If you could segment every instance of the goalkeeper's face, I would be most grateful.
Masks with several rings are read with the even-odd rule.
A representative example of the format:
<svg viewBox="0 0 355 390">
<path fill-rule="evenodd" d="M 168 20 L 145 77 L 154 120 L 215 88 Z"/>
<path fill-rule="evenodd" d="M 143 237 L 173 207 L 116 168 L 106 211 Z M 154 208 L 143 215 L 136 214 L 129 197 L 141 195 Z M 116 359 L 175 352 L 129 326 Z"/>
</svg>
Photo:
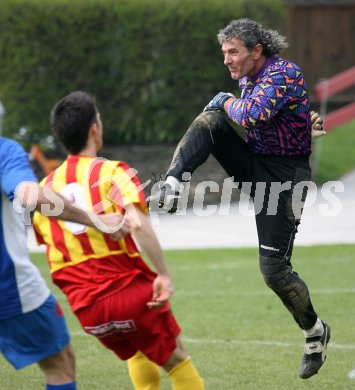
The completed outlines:
<svg viewBox="0 0 355 390">
<path fill-rule="evenodd" d="M 256 47 L 250 51 L 244 46 L 243 42 L 239 39 L 233 39 L 222 44 L 222 50 L 224 57 L 224 63 L 228 68 L 231 74 L 232 79 L 238 80 L 246 76 L 251 76 L 255 75 L 262 65 L 265 59 L 262 55 L 262 45 L 256 45 Z"/>
</svg>

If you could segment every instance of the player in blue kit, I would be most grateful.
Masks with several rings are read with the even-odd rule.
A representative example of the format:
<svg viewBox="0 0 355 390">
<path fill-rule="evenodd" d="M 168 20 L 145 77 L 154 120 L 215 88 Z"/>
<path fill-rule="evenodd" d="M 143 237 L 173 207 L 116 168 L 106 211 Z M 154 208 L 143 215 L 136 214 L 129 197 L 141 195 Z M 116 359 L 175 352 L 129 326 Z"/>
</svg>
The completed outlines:
<svg viewBox="0 0 355 390">
<path fill-rule="evenodd" d="M 49 205 L 51 209 L 57 208 L 58 212 L 57 218 L 92 226 L 97 218 L 108 227 L 120 226 L 121 217 L 116 214 L 108 214 L 98 217 L 84 211 L 73 205 L 52 191 L 38 186 L 37 181 L 30 167 L 26 153 L 15 141 L 0 137 L 0 183 L 2 195 L 0 205 L 0 351 L 16 370 L 37 362 L 45 376 L 46 389 L 67 390 L 76 390 L 75 375 L 75 358 L 69 343 L 70 339 L 63 313 L 36 267 L 31 263 L 26 243 L 26 225 L 23 219 L 25 214 L 19 212 L 19 208 L 28 213 L 43 205 Z M 110 237 L 117 240 L 130 229 L 127 223 L 122 225 L 121 230 Z M 20 199 L 16 207 L 13 202 Z"/>
</svg>

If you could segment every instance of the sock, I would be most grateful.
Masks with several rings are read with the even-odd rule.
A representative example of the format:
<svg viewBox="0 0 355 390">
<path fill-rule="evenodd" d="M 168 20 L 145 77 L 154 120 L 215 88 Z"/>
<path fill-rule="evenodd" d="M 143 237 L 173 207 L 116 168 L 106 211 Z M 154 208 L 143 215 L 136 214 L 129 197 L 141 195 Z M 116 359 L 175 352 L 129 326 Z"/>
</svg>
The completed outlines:
<svg viewBox="0 0 355 390">
<path fill-rule="evenodd" d="M 324 328 L 323 324 L 319 318 L 317 318 L 317 320 L 314 326 L 311 328 L 307 330 L 303 330 L 304 333 L 306 338 L 321 336 L 322 336 L 323 332 L 324 332 Z"/>
<path fill-rule="evenodd" d="M 69 383 L 60 385 L 56 385 L 46 384 L 46 390 L 75 390 L 77 389 L 76 382 L 73 382 Z"/>
<path fill-rule="evenodd" d="M 174 191 L 180 191 L 181 189 L 181 184 L 178 179 L 173 176 L 168 176 L 165 182 L 165 184 L 169 184 Z"/>
<path fill-rule="evenodd" d="M 171 379 L 173 387 L 173 390 L 204 390 L 204 382 L 197 371 L 189 356 L 188 358 L 168 372 Z"/>
<path fill-rule="evenodd" d="M 127 361 L 128 368 L 130 377 L 135 390 L 160 390 L 160 367 L 153 362 L 148 359 L 142 352 L 138 351 L 134 356 Z"/>
</svg>

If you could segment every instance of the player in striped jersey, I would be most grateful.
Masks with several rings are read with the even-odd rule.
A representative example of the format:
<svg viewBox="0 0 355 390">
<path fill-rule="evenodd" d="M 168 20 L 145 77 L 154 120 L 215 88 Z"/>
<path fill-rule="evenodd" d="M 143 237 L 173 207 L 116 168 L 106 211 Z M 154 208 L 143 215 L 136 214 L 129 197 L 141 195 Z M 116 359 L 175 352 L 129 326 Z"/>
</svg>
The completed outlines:
<svg viewBox="0 0 355 390">
<path fill-rule="evenodd" d="M 25 218 L 36 208 L 43 211 L 51 209 L 51 214 L 57 218 L 92 226 L 98 219 L 72 204 L 49 189 L 44 189 L 38 185 L 37 180 L 30 167 L 27 155 L 20 145 L 12 140 L 0 137 L 0 181 L 2 197 L 0 203 L 0 351 L 9 362 L 18 370 L 36 362 L 44 373 L 47 389 L 76 390 L 74 355 L 69 343 L 69 335 L 63 315 L 59 306 L 36 267 L 31 263 L 26 243 L 26 223 L 30 224 L 31 220 Z M 120 219 L 116 214 L 109 214 L 100 217 L 101 222 L 111 227 L 118 226 Z M 117 238 L 129 228 L 128 224 L 122 226 L 121 231 L 112 237 Z"/>
<path fill-rule="evenodd" d="M 120 161 L 110 161 L 96 157 L 101 148 L 103 127 L 94 99 L 86 92 L 76 91 L 61 99 L 54 107 L 51 114 L 52 129 L 68 153 L 67 158 L 62 165 L 45 178 L 41 184 L 58 192 L 80 206 L 96 213 L 116 212 L 128 219 L 132 232 L 118 241 L 111 240 L 108 236 L 83 225 L 51 220 L 37 212 L 33 218 L 38 241 L 47 245 L 47 255 L 53 282 L 64 292 L 73 311 L 78 318 L 85 332 L 94 336 L 121 359 L 129 361 L 129 368 L 132 381 L 136 389 L 160 389 L 158 366 L 162 366 L 169 374 L 175 390 L 188 388 L 198 390 L 204 388 L 203 381 L 177 339 L 181 329 L 171 312 L 168 301 L 172 292 L 170 274 L 162 251 L 146 214 L 147 210 L 143 191 L 135 173 L 128 165 Z M 151 261 L 156 271 L 152 271 L 143 260 L 136 246 L 136 242 Z"/>
<path fill-rule="evenodd" d="M 217 34 L 225 62 L 233 80 L 238 80 L 242 95 L 239 99 L 230 93 L 219 92 L 208 104 L 203 111 L 193 122 L 178 145 L 167 173 L 165 182 L 157 193 L 149 199 L 151 209 L 176 212 L 182 188 L 181 182 L 188 177 L 212 154 L 240 189 L 246 188 L 253 199 L 259 243 L 259 265 L 266 284 L 278 295 L 305 335 L 305 346 L 299 374 L 301 378 L 306 379 L 316 374 L 324 363 L 331 328 L 319 318 L 313 307 L 307 286 L 292 268 L 291 259 L 294 241 L 301 216 L 307 190 L 307 182 L 312 179 L 309 158 L 311 153 L 312 117 L 314 121 L 313 136 L 324 135 L 320 118 L 310 112 L 310 103 L 306 84 L 302 71 L 296 64 L 282 58 L 278 55 L 287 45 L 285 39 L 276 31 L 268 29 L 248 18 L 233 21 Z"/>
</svg>

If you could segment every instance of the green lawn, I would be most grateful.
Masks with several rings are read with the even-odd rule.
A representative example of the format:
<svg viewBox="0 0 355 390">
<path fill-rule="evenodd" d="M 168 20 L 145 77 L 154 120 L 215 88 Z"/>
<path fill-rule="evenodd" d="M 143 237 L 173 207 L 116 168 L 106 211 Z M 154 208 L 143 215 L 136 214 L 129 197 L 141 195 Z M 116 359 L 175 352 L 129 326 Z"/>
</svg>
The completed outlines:
<svg viewBox="0 0 355 390">
<path fill-rule="evenodd" d="M 315 179 L 317 183 L 321 184 L 331 180 L 336 180 L 355 169 L 355 154 L 354 150 L 355 140 L 355 120 L 353 120 L 336 129 L 333 130 L 325 136 L 315 141 L 313 144 L 314 153 L 313 160 L 315 164 L 314 167 Z"/>
<path fill-rule="evenodd" d="M 318 375 L 305 381 L 298 377 L 299 364 L 303 351 L 303 335 L 277 297 L 265 286 L 259 271 L 257 259 L 257 249 L 237 249 L 178 251 L 167 251 L 167 256 L 173 275 L 175 291 L 172 301 L 175 314 L 183 329 L 182 337 L 185 347 L 190 354 L 204 379 L 208 390 L 250 389 L 269 390 L 327 389 L 332 390 L 355 389 L 355 380 L 348 377 L 348 373 L 355 368 L 355 245 L 298 247 L 294 251 L 294 266 L 309 286 L 313 302 L 318 314 L 332 326 L 332 337 L 328 352 L 328 360 Z M 72 335 L 72 341 L 77 357 L 77 373 L 79 390 L 132 389 L 126 371 L 126 366 L 91 336 L 84 335 L 77 320 L 71 313 L 61 292 L 54 287 L 53 292 L 59 299 L 65 312 Z M 38 390 L 44 387 L 42 376 L 36 365 L 16 373 L 2 357 L 0 363 L 0 390 Z M 35 255 L 34 260 L 48 279 L 46 260 L 43 255 Z M 162 390 L 170 388 L 166 375 L 162 373 Z"/>
</svg>

